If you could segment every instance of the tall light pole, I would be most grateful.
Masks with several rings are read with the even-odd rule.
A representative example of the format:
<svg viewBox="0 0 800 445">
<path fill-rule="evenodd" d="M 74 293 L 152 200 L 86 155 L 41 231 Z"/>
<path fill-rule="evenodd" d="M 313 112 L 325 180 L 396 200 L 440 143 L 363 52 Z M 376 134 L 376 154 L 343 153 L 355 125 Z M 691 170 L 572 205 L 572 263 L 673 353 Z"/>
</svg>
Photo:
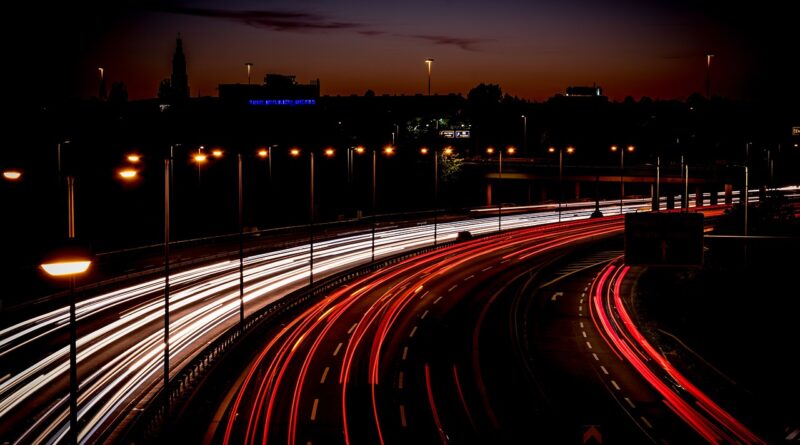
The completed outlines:
<svg viewBox="0 0 800 445">
<path fill-rule="evenodd" d="M 634 145 L 629 145 L 625 150 L 615 145 L 611 145 L 611 151 L 615 152 L 619 151 L 620 155 L 620 216 L 623 212 L 624 183 L 624 155 L 625 151 L 632 153 L 635 149 Z"/>
<path fill-rule="evenodd" d="M 171 182 L 172 158 L 165 159 L 164 168 L 164 256 L 164 271 L 165 277 L 164 300 L 164 344 L 163 367 L 163 381 L 165 417 L 167 413 L 169 405 L 169 392 L 168 394 L 170 365 L 169 358 L 169 324 L 170 318 L 169 314 L 170 280 L 170 252 L 169 248 L 170 238 L 170 199 L 171 191 L 170 186 Z"/>
<path fill-rule="evenodd" d="M 429 58 L 425 60 L 426 66 L 427 64 L 428 80 L 428 96 L 432 95 L 431 94 L 431 76 L 432 64 L 434 60 L 435 59 Z"/>
<path fill-rule="evenodd" d="M 440 154 L 437 150 L 433 150 L 434 157 L 433 161 L 434 171 L 434 244 L 436 247 L 438 240 L 438 217 L 439 173 L 438 163 Z M 441 156 L 450 156 L 453 152 L 453 148 L 448 146 L 442 150 Z M 419 150 L 422 155 L 427 155 L 430 150 L 426 147 L 424 147 Z"/>
<path fill-rule="evenodd" d="M 502 172 L 503 150 L 498 150 L 498 188 L 497 192 L 498 210 L 498 232 L 502 231 L 502 201 L 501 197 L 502 179 Z M 507 154 L 512 155 L 516 153 L 516 148 L 512 146 L 508 146 L 506 150 Z M 493 147 L 488 147 L 486 151 L 489 156 L 493 154 L 495 150 Z"/>
<path fill-rule="evenodd" d="M 561 211 L 563 196 L 562 178 L 563 176 L 563 155 L 564 149 L 559 147 L 558 151 L 559 159 L 559 179 L 558 202 L 558 222 L 561 222 Z M 573 146 L 567 146 L 566 149 L 567 154 L 573 154 L 575 150 Z M 547 152 L 553 153 L 556 151 L 555 147 L 549 147 Z"/>
<path fill-rule="evenodd" d="M 69 278 L 69 334 L 70 340 L 69 351 L 69 442 L 74 445 L 78 443 L 79 436 L 78 415 L 78 405 L 77 352 L 76 304 L 75 299 L 75 276 L 85 272 L 91 264 L 91 260 L 88 254 L 77 247 L 75 243 L 74 198 L 74 176 L 67 176 L 68 243 L 66 247 L 54 253 L 52 259 L 47 259 L 41 264 L 41 268 L 51 276 Z"/>
<path fill-rule="evenodd" d="M 252 84 L 251 83 L 251 71 L 253 65 L 255 65 L 251 62 L 246 62 L 245 65 L 247 69 L 247 73 L 248 85 Z"/>
<path fill-rule="evenodd" d="M 375 243 L 376 221 L 376 176 L 377 152 L 374 148 L 372 151 L 372 201 L 371 224 L 371 260 L 374 264 L 375 258 Z M 390 156 L 394 154 L 394 146 L 389 145 L 384 147 L 383 151 L 386 156 Z"/>
<path fill-rule="evenodd" d="M 710 100 L 711 82 L 711 75 L 710 73 L 712 61 L 716 54 L 708 53 L 706 55 L 707 62 L 706 81 L 706 97 Z"/>
<path fill-rule="evenodd" d="M 240 330 L 243 330 L 244 326 L 244 303 L 243 262 L 243 177 L 242 154 L 238 152 L 237 160 L 238 197 L 237 201 L 238 205 L 238 218 L 239 240 L 239 280 L 240 302 Z"/>
<path fill-rule="evenodd" d="M 685 211 L 688 212 L 690 203 L 689 202 L 688 190 L 689 170 L 688 164 L 684 164 L 684 191 L 685 207 Z"/>
<path fill-rule="evenodd" d="M 525 115 L 520 116 L 523 120 L 523 143 L 522 147 L 523 153 L 527 153 L 527 116 Z"/>
<path fill-rule="evenodd" d="M 656 177 L 655 198 L 654 207 L 652 210 L 656 211 L 660 211 L 660 156 L 658 156 L 656 163 Z"/>
</svg>

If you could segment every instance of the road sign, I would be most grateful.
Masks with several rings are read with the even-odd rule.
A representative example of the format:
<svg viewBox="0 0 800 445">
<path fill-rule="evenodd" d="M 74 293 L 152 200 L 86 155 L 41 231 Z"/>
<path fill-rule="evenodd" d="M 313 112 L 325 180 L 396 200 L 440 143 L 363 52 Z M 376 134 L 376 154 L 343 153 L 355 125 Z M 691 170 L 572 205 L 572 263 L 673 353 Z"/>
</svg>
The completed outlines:
<svg viewBox="0 0 800 445">
<path fill-rule="evenodd" d="M 792 136 L 800 136 L 800 127 L 792 127 Z"/>
<path fill-rule="evenodd" d="M 637 213 L 625 215 L 625 263 L 632 265 L 669 266 L 701 266 L 703 262 L 703 241 L 704 219 L 702 213 Z"/>
</svg>

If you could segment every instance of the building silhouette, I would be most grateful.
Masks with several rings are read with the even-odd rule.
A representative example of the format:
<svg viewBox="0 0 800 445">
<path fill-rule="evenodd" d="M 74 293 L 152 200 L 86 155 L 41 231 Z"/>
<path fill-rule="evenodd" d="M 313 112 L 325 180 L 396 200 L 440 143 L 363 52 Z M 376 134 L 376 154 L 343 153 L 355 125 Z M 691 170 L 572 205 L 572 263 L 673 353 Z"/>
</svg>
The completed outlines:
<svg viewBox="0 0 800 445">
<path fill-rule="evenodd" d="M 176 48 L 172 62 L 171 88 L 171 92 L 173 100 L 181 100 L 189 97 L 189 90 L 188 77 L 186 69 L 186 60 L 182 46 L 182 40 L 180 34 L 176 39 Z"/>
</svg>

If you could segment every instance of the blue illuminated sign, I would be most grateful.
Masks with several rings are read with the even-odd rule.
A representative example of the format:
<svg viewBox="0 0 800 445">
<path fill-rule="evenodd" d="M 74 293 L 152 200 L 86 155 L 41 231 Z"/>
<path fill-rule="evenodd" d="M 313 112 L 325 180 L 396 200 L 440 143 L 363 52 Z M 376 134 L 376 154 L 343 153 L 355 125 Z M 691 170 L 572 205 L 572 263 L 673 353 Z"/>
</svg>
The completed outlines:
<svg viewBox="0 0 800 445">
<path fill-rule="evenodd" d="M 298 106 L 311 106 L 316 105 L 316 99 L 251 99 L 247 102 L 251 105 L 256 106 L 287 106 L 291 107 Z"/>
</svg>

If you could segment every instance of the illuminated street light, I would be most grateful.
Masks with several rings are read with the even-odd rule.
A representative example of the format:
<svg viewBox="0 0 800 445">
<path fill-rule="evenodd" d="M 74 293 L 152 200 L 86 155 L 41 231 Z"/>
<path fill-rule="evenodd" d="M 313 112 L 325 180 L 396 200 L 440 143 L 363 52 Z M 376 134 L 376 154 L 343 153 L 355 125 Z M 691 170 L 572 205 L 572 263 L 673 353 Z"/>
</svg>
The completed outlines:
<svg viewBox="0 0 800 445">
<path fill-rule="evenodd" d="M 50 254 L 41 264 L 41 268 L 50 275 L 56 277 L 65 277 L 69 279 L 69 334 L 70 338 L 69 353 L 70 396 L 69 401 L 69 442 L 74 445 L 79 442 L 78 409 L 78 393 L 79 389 L 77 375 L 77 337 L 75 291 L 75 277 L 87 271 L 91 264 L 91 257 L 87 249 L 77 244 L 75 240 L 74 193 L 74 176 L 67 176 L 67 191 L 68 243 Z"/>
<path fill-rule="evenodd" d="M 129 154 L 126 158 L 129 162 L 133 163 L 137 163 L 140 162 L 141 158 L 141 156 L 137 154 L 133 153 L 131 154 Z"/>
<path fill-rule="evenodd" d="M 426 66 L 427 64 L 428 78 L 428 96 L 432 95 L 431 94 L 431 74 L 432 64 L 434 60 L 435 59 L 429 58 L 425 60 Z"/>
<path fill-rule="evenodd" d="M 503 150 L 498 150 L 498 188 L 497 192 L 498 210 L 498 232 L 502 231 L 502 202 L 500 193 L 502 184 L 502 170 Z M 516 152 L 516 148 L 512 146 L 508 146 L 506 149 L 506 154 L 512 155 Z M 492 155 L 496 150 L 492 147 L 488 147 L 486 150 L 487 154 Z"/>
<path fill-rule="evenodd" d="M 366 151 L 364 147 L 362 146 L 358 146 L 354 149 L 357 154 L 362 154 Z"/>
<path fill-rule="evenodd" d="M 247 69 L 248 86 L 251 82 L 251 71 L 253 65 L 255 65 L 251 62 L 246 62 L 245 65 Z"/>
<path fill-rule="evenodd" d="M 118 171 L 118 175 L 123 179 L 128 180 L 132 180 L 136 178 L 138 174 L 137 170 L 129 168 L 125 168 Z"/>
<path fill-rule="evenodd" d="M 301 152 L 299 148 L 298 148 L 295 147 L 290 149 L 289 153 L 292 157 L 296 157 L 300 156 Z"/>
<path fill-rule="evenodd" d="M 324 150 L 324 155 L 329 158 L 334 156 L 335 154 L 335 150 L 331 147 L 329 147 Z"/>
<path fill-rule="evenodd" d="M 22 171 L 15 169 L 8 169 L 3 171 L 3 176 L 6 180 L 11 181 L 16 181 L 20 179 L 22 175 Z"/>
<path fill-rule="evenodd" d="M 625 151 L 631 153 L 635 151 L 635 146 L 629 145 L 625 150 L 621 149 L 616 145 L 612 145 L 610 149 L 613 153 L 619 151 L 620 155 L 620 215 L 622 215 L 623 209 L 624 185 L 624 155 Z"/>
<path fill-rule="evenodd" d="M 216 149 L 212 150 L 212 156 L 216 158 L 221 158 L 223 155 L 223 151 L 220 149 Z"/>
<path fill-rule="evenodd" d="M 712 61 L 716 54 L 708 53 L 706 55 L 707 61 L 706 84 L 706 97 L 710 100 L 711 82 L 711 77 L 710 73 Z"/>
<path fill-rule="evenodd" d="M 202 153 L 198 153 L 193 156 L 193 160 L 197 163 L 199 164 L 203 163 L 207 161 L 207 155 Z"/>
<path fill-rule="evenodd" d="M 575 152 L 575 148 L 572 146 L 568 146 L 564 149 L 560 148 L 556 149 L 556 148 L 552 146 L 548 148 L 548 153 L 554 153 L 558 150 L 559 162 L 559 172 L 558 195 L 558 222 L 561 222 L 561 218 L 563 195 L 562 176 L 563 178 L 563 154 L 566 150 L 566 153 L 571 155 Z"/>
<path fill-rule="evenodd" d="M 384 147 L 383 151 L 385 155 L 390 156 L 394 154 L 395 153 L 395 149 L 393 146 L 389 145 L 388 145 Z"/>
<path fill-rule="evenodd" d="M 452 147 L 449 146 L 444 148 L 443 153 L 445 155 L 452 155 L 454 151 Z"/>
<path fill-rule="evenodd" d="M 428 154 L 429 150 L 427 147 L 423 147 L 420 149 L 420 153 L 423 155 L 424 155 Z"/>
<path fill-rule="evenodd" d="M 263 148 L 258 150 L 257 154 L 260 158 L 264 159 L 268 158 L 269 151 L 265 148 Z"/>
</svg>

